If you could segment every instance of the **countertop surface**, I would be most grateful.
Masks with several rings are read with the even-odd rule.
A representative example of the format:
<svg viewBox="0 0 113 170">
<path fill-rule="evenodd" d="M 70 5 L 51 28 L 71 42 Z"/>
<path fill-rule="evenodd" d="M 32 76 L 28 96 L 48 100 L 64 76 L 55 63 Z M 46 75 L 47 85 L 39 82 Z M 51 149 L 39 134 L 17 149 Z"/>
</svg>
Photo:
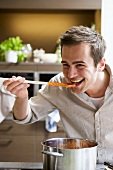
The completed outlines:
<svg viewBox="0 0 113 170">
<path fill-rule="evenodd" d="M 43 169 L 43 163 L 42 162 L 38 163 L 40 162 L 0 162 L 0 169 L 4 168 L 5 169 Z M 98 164 L 96 170 L 104 170 L 104 165 L 102 164 Z"/>
<path fill-rule="evenodd" d="M 0 169 L 4 168 L 5 169 L 43 169 L 43 163 L 35 162 L 0 162 Z"/>
<path fill-rule="evenodd" d="M 40 63 L 28 62 L 18 63 L 14 63 L 0 62 L 0 70 L 1 72 L 4 71 L 2 72 L 6 71 L 4 72 L 13 71 L 24 71 L 28 72 L 41 71 L 45 71 L 50 72 L 48 71 L 56 72 L 60 72 L 62 70 L 62 66 L 61 63 Z"/>
</svg>

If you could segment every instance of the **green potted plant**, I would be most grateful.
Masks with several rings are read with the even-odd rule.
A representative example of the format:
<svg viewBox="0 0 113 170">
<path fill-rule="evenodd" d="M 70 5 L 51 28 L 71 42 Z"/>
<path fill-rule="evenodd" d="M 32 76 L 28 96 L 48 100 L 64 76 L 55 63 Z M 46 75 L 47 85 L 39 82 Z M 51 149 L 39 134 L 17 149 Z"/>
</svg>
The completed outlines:
<svg viewBox="0 0 113 170">
<path fill-rule="evenodd" d="M 24 43 L 23 45 L 22 41 L 19 36 L 15 37 L 10 37 L 2 42 L 0 44 L 0 61 L 6 61 L 8 58 L 8 62 L 23 62 L 25 57 L 25 55 L 22 51 L 23 46 L 24 48 Z M 9 58 L 7 57 L 11 57 L 11 61 Z M 15 57 L 18 59 L 13 58 Z"/>
</svg>

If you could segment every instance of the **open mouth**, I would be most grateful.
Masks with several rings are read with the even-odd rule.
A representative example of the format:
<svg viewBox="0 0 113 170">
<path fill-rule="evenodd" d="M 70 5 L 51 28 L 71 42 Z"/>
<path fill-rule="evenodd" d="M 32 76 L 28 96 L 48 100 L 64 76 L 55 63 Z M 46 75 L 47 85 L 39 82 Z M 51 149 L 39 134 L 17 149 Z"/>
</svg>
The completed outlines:
<svg viewBox="0 0 113 170">
<path fill-rule="evenodd" d="M 72 81 L 71 79 L 71 83 L 76 85 L 77 86 L 81 84 L 84 80 L 83 78 L 82 80 L 78 80 Z"/>
</svg>

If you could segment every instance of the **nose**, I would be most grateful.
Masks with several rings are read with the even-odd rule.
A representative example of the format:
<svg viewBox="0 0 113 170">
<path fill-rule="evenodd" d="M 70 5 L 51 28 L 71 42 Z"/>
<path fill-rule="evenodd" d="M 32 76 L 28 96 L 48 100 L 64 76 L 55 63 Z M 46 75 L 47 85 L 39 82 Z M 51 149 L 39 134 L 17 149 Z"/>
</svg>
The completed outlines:
<svg viewBox="0 0 113 170">
<path fill-rule="evenodd" d="M 76 67 L 70 67 L 68 71 L 68 76 L 69 78 L 73 78 L 77 76 L 78 75 Z"/>
</svg>

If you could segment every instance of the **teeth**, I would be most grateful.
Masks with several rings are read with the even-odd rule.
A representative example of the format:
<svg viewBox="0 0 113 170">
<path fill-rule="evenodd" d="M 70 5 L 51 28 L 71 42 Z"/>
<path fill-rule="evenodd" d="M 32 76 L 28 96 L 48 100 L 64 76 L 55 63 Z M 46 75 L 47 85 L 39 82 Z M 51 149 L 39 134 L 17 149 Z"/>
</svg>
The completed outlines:
<svg viewBox="0 0 113 170">
<path fill-rule="evenodd" d="M 75 80 L 77 81 L 72 81 L 73 83 L 77 83 L 81 81 L 82 80 Z"/>
</svg>

